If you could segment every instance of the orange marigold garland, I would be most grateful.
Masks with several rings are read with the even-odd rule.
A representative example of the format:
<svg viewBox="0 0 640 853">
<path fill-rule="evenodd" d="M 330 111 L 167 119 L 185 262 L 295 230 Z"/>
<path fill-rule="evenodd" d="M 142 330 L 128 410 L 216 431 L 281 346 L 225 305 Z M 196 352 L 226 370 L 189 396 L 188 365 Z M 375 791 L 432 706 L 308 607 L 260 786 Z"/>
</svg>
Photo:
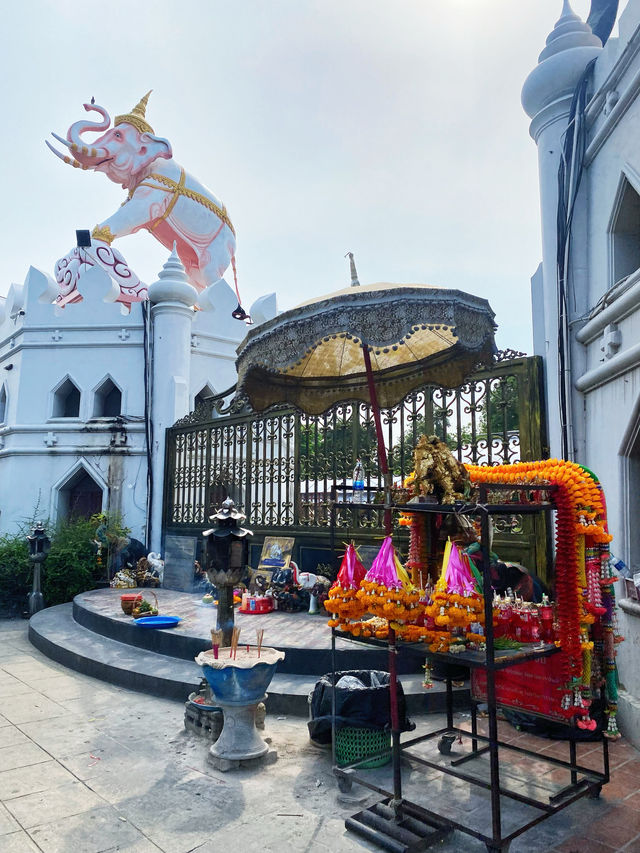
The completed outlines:
<svg viewBox="0 0 640 853">
<path fill-rule="evenodd" d="M 552 459 L 530 462 L 524 462 L 494 466 L 466 465 L 472 483 L 495 483 L 533 486 L 537 484 L 551 484 L 564 488 L 566 495 L 566 501 L 573 509 L 573 522 L 576 532 L 590 536 L 596 543 L 608 543 L 612 539 L 603 523 L 605 515 L 601 494 L 597 484 L 584 468 L 576 463 L 563 460 Z"/>
<path fill-rule="evenodd" d="M 391 536 L 385 538 L 380 550 L 373 563 L 371 568 L 361 583 L 361 588 L 357 595 L 365 611 L 375 616 L 387 619 L 398 635 L 404 639 L 416 640 L 422 637 L 424 631 L 417 629 L 422 627 L 415 625 L 422 613 L 420 605 L 420 591 L 413 585 L 395 553 Z"/>
<path fill-rule="evenodd" d="M 602 605 L 595 591 L 592 566 L 584 558 L 584 536 L 588 545 L 606 546 L 612 537 L 608 534 L 602 495 L 597 483 L 582 467 L 572 462 L 553 459 L 487 467 L 467 465 L 472 483 L 497 483 L 518 486 L 553 485 L 557 487 L 552 498 L 556 506 L 556 591 L 557 613 L 562 659 L 561 663 L 565 690 L 561 703 L 562 710 L 567 717 L 579 715 L 588 719 L 588 706 L 583 699 L 583 691 L 587 687 L 583 667 L 590 671 L 591 642 L 588 638 L 589 625 L 601 611 Z"/>
<path fill-rule="evenodd" d="M 364 613 L 362 602 L 357 597 L 360 584 L 366 573 L 365 569 L 358 557 L 354 544 L 350 542 L 345 552 L 337 579 L 330 589 L 323 606 L 332 616 L 328 623 L 330 627 L 335 628 L 340 627 L 341 630 L 350 630 L 351 623 L 361 618 Z"/>
<path fill-rule="evenodd" d="M 469 638 L 471 626 L 476 625 L 479 629 L 484 623 L 484 601 L 475 586 L 467 555 L 463 554 L 454 543 L 449 540 L 446 545 L 443 559 L 441 575 L 437 583 L 430 603 L 425 609 L 425 614 L 436 635 L 429 648 L 434 652 L 449 651 L 456 640 L 463 642 Z M 473 632 L 475 641 L 483 640 L 483 635 Z"/>
<path fill-rule="evenodd" d="M 617 739 L 621 737 L 617 724 L 618 680 L 615 645 L 624 639 L 618 634 L 615 605 L 614 574 L 611 564 L 611 558 L 608 542 L 598 544 L 598 555 L 600 563 L 600 579 L 602 602 L 606 612 L 601 618 L 602 636 L 599 646 L 602 656 L 602 666 L 607 704 L 606 714 L 608 718 L 608 724 L 606 729 L 603 733 L 606 738 Z M 606 502 L 600 484 L 592 473 L 587 471 L 593 478 L 601 494 L 604 512 L 603 519 L 603 526 L 607 531 L 606 508 Z"/>
</svg>

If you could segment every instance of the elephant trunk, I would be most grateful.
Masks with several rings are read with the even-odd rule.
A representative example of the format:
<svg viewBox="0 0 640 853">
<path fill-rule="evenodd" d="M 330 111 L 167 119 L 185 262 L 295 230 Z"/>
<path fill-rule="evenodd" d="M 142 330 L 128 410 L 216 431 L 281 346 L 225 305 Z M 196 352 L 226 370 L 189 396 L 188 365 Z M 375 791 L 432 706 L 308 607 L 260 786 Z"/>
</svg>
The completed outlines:
<svg viewBox="0 0 640 853">
<path fill-rule="evenodd" d="M 81 134 L 87 132 L 103 132 L 109 128 L 111 121 L 110 117 L 107 111 L 100 106 L 92 104 L 84 104 L 84 110 L 98 112 L 102 117 L 102 121 L 98 122 L 92 122 L 85 120 L 81 120 L 71 125 L 67 132 L 67 139 L 70 144 L 70 148 L 78 159 L 84 158 L 97 159 L 108 156 L 105 148 L 91 148 L 81 139 Z"/>
</svg>

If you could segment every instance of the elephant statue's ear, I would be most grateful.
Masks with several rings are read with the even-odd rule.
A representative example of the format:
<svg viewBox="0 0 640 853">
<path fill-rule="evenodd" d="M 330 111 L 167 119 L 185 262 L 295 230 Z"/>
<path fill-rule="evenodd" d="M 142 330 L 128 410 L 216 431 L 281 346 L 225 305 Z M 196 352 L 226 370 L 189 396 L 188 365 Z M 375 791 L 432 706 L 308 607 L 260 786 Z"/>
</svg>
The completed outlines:
<svg viewBox="0 0 640 853">
<path fill-rule="evenodd" d="M 145 132 L 140 134 L 141 144 L 147 146 L 152 155 L 151 160 L 159 158 L 170 159 L 173 155 L 171 144 L 167 139 Z"/>
</svg>

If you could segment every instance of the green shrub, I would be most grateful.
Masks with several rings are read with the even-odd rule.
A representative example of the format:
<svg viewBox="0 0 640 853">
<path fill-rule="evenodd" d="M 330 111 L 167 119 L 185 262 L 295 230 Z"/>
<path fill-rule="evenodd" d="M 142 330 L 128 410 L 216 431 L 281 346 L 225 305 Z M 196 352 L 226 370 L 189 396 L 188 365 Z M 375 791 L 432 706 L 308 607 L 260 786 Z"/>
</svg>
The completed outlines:
<svg viewBox="0 0 640 853">
<path fill-rule="evenodd" d="M 11 600 L 22 597 L 26 609 L 26 597 L 31 588 L 32 577 L 30 564 L 28 558 L 28 546 L 24 535 L 20 534 L 0 536 L 0 601 L 8 604 Z"/>
<path fill-rule="evenodd" d="M 99 582 L 107 579 L 107 567 L 111 554 L 110 541 L 121 543 L 129 531 L 123 527 L 119 518 L 100 515 L 85 519 L 76 519 L 59 524 L 54 531 L 48 530 L 52 545 L 42 568 L 42 590 L 46 605 L 51 606 L 70 601 L 79 593 L 95 588 Z M 24 610 L 27 605 L 27 596 L 32 586 L 32 568 L 28 556 L 28 544 L 25 537 L 30 528 L 27 524 L 21 532 L 0 537 L 0 603 L 7 604 L 20 598 L 24 598 Z M 97 538 L 102 538 L 105 543 L 100 562 L 97 556 Z"/>
<path fill-rule="evenodd" d="M 95 525 L 90 526 L 88 520 L 83 519 L 63 524 L 54 533 L 50 550 L 43 567 L 43 594 L 47 605 L 51 606 L 72 600 L 78 593 L 94 588 L 97 582 L 104 574 L 102 567 L 98 567 L 96 557 L 96 547 L 92 540 L 95 533 Z"/>
<path fill-rule="evenodd" d="M 107 579 L 107 549 L 103 549 L 102 562 L 97 559 L 97 539 L 99 535 L 108 540 L 112 538 L 124 538 L 129 531 L 123 527 L 119 518 L 97 515 L 88 519 L 82 518 L 64 522 L 58 526 L 53 534 L 51 548 L 43 568 L 43 592 L 46 604 L 49 606 L 70 601 L 79 593 L 95 588 L 98 583 Z M 99 527 L 102 533 L 97 533 Z"/>
</svg>

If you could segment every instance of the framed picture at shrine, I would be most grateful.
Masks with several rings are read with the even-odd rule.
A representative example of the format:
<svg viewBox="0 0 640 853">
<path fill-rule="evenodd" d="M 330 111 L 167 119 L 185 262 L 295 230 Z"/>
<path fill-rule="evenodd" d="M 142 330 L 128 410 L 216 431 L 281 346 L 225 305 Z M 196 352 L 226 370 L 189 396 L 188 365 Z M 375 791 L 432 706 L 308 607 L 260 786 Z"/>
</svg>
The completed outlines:
<svg viewBox="0 0 640 853">
<path fill-rule="evenodd" d="M 258 566 L 258 571 L 268 571 L 272 572 L 289 569 L 290 565 L 293 547 L 295 541 L 293 537 L 265 537 Z"/>
</svg>

